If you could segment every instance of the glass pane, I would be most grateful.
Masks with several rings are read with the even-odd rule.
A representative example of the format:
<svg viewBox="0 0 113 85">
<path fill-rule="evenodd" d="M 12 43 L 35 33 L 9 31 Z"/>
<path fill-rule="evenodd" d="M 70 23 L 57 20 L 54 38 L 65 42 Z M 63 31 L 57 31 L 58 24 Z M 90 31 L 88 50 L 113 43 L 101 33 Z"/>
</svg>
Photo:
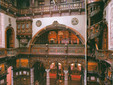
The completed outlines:
<svg viewBox="0 0 113 85">
<path fill-rule="evenodd" d="M 27 22 L 26 27 L 27 28 L 29 28 L 29 24 Z"/>
<path fill-rule="evenodd" d="M 22 29 L 26 28 L 25 27 L 25 24 L 22 24 Z"/>
<path fill-rule="evenodd" d="M 18 29 L 20 29 L 20 24 L 18 24 Z"/>
</svg>

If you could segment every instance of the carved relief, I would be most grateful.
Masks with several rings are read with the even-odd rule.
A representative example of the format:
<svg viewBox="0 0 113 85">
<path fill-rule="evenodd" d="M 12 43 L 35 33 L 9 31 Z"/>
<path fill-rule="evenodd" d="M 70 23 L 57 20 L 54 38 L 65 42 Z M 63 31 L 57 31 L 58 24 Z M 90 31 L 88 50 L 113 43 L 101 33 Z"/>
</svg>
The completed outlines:
<svg viewBox="0 0 113 85">
<path fill-rule="evenodd" d="M 43 23 L 39 20 L 37 20 L 36 23 L 37 27 L 40 27 L 42 24 Z"/>
<path fill-rule="evenodd" d="M 73 26 L 74 25 L 77 25 L 79 22 L 77 18 L 73 18 L 71 22 Z"/>
<path fill-rule="evenodd" d="M 32 20 L 27 19 L 29 20 L 24 19 L 26 20 L 20 19 L 18 20 L 17 21 L 17 39 L 21 40 L 20 41 L 20 44 L 24 45 L 28 45 L 27 44 L 29 40 L 30 38 L 31 40 L 32 34 Z"/>
</svg>

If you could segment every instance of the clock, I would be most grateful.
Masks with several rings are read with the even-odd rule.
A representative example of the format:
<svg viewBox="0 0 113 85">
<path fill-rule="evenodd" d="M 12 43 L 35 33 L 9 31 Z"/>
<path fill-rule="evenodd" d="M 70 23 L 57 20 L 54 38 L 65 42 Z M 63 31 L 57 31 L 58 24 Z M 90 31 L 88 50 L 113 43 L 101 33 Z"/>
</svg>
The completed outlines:
<svg viewBox="0 0 113 85">
<path fill-rule="evenodd" d="M 39 27 L 42 25 L 42 22 L 39 20 L 36 21 L 36 26 Z"/>
<path fill-rule="evenodd" d="M 74 25 L 77 25 L 78 23 L 78 19 L 76 18 L 72 18 L 71 22 L 73 26 Z"/>
</svg>

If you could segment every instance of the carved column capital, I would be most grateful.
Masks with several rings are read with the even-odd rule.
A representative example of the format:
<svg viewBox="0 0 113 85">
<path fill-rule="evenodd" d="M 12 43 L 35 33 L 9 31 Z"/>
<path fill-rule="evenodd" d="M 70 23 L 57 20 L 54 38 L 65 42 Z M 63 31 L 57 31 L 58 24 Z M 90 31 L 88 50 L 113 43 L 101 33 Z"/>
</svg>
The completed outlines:
<svg viewBox="0 0 113 85">
<path fill-rule="evenodd" d="M 68 70 L 64 70 L 64 73 L 67 74 L 68 72 Z"/>
<path fill-rule="evenodd" d="M 65 78 L 64 79 L 65 81 L 68 80 L 68 70 L 64 70 Z"/>
<path fill-rule="evenodd" d="M 46 85 L 50 85 L 50 74 L 49 76 L 50 69 L 45 69 L 46 73 Z"/>
</svg>

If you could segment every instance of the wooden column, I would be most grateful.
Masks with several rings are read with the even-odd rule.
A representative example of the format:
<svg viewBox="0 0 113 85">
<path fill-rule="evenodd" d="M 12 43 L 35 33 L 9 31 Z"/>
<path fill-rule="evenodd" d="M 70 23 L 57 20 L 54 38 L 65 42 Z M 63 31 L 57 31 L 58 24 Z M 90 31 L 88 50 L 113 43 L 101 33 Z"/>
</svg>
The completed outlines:
<svg viewBox="0 0 113 85">
<path fill-rule="evenodd" d="M 34 68 L 32 68 L 30 69 L 31 79 L 31 85 L 34 85 Z"/>
<path fill-rule="evenodd" d="M 50 74 L 49 76 L 50 69 L 45 69 L 46 73 L 46 85 L 50 85 Z"/>
</svg>

